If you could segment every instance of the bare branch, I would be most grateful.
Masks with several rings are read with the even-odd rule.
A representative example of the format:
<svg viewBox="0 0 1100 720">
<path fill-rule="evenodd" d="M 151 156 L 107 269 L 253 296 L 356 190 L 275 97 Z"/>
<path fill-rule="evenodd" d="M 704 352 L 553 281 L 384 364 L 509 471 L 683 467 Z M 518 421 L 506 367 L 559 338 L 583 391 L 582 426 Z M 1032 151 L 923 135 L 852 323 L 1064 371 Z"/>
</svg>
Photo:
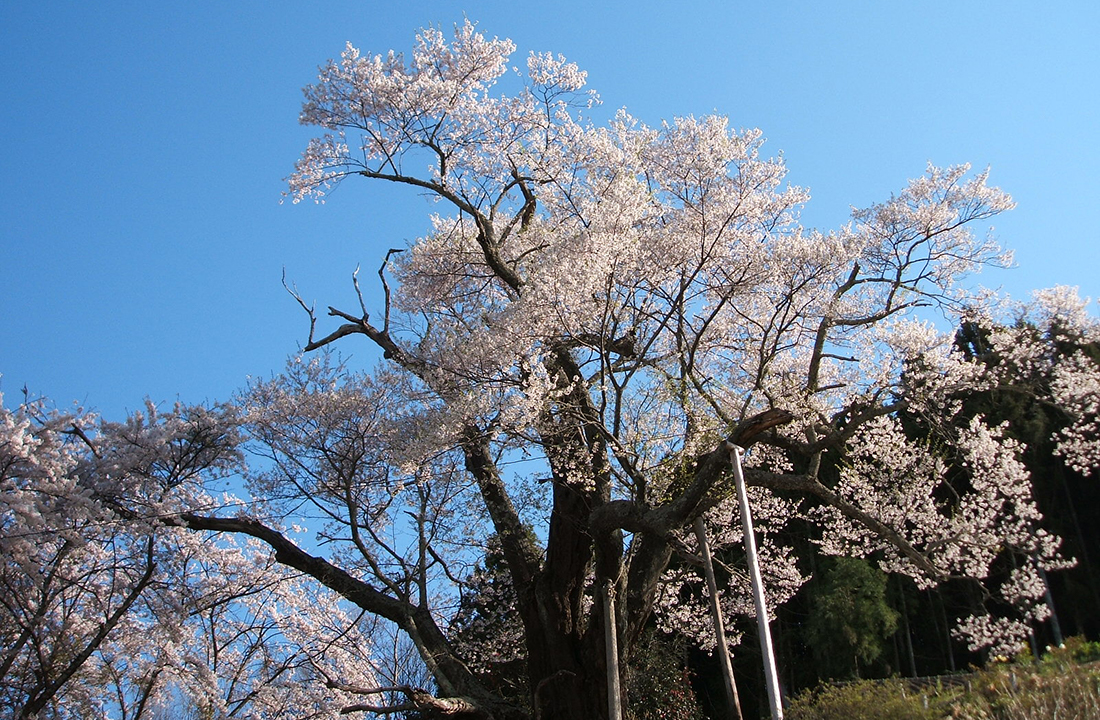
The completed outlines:
<svg viewBox="0 0 1100 720">
<path fill-rule="evenodd" d="M 384 315 L 383 332 L 388 332 L 389 330 L 391 311 L 391 293 L 389 285 L 384 275 L 384 271 L 393 255 L 404 252 L 403 249 L 390 248 L 387 253 L 382 264 L 379 268 L 378 272 L 382 285 L 384 293 Z M 364 308 L 364 317 L 366 316 L 366 312 Z"/>
<path fill-rule="evenodd" d="M 91 453 L 98 459 L 102 457 L 95 444 L 83 429 L 75 422 L 70 425 L 70 429 L 64 432 L 67 434 L 71 434 L 79 438 L 88 448 Z"/>
<path fill-rule="evenodd" d="M 329 687 L 359 694 L 370 695 L 390 693 L 399 693 L 408 698 L 408 702 L 395 705 L 355 704 L 341 708 L 340 714 L 345 715 L 361 712 L 367 712 L 384 715 L 414 710 L 430 711 L 441 716 L 464 715 L 478 717 L 488 717 L 481 704 L 469 698 L 439 698 L 424 690 L 407 686 L 397 686 L 373 688 L 369 689 L 346 686 L 337 682 L 331 681 L 327 683 Z"/>
<path fill-rule="evenodd" d="M 306 349 L 311 349 L 310 346 L 315 345 L 313 341 L 316 322 L 315 306 L 307 306 L 297 290 L 295 286 L 288 286 L 286 279 L 286 270 L 284 266 L 282 273 L 282 282 L 283 286 L 287 291 L 297 302 L 307 314 L 310 319 L 310 327 Z M 321 345 L 332 341 L 328 340 Z M 319 347 L 320 345 L 314 346 Z"/>
<path fill-rule="evenodd" d="M 358 281 L 358 273 L 360 269 L 358 263 L 352 275 L 353 284 L 361 309 L 363 318 L 367 318 L 369 317 Z"/>
<path fill-rule="evenodd" d="M 340 327 L 335 331 L 318 341 L 312 341 L 307 344 L 304 349 L 308 352 L 318 349 L 348 335 L 359 333 L 360 334 L 366 334 L 366 332 L 361 326 L 357 325 L 346 324 Z"/>
</svg>

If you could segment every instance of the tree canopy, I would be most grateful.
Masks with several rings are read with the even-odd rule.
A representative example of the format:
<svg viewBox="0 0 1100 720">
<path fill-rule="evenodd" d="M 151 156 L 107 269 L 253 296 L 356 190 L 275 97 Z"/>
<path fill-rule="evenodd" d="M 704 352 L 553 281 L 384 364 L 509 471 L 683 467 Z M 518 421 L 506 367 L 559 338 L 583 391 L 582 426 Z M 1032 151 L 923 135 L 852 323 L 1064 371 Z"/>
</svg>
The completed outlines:
<svg viewBox="0 0 1100 720">
<path fill-rule="evenodd" d="M 218 547 L 268 557 L 253 582 L 312 590 L 280 594 L 301 620 L 335 632 L 307 642 L 283 624 L 271 632 L 292 642 L 285 659 L 295 685 L 316 689 L 297 711 L 311 716 L 416 711 L 447 716 L 589 718 L 606 716 L 605 607 L 614 607 L 622 663 L 652 624 L 713 647 L 692 522 L 703 516 L 717 548 L 737 545 L 742 530 L 731 491 L 731 455 L 743 449 L 771 605 L 787 600 L 807 578 L 783 532 L 792 521 L 809 523 L 823 552 L 866 558 L 925 587 L 967 577 L 1017 611 L 1014 617 L 991 616 L 979 608 L 957 628 L 975 648 L 1017 644 L 1045 608 L 1038 570 L 1062 567 L 1058 538 L 1042 529 L 1020 443 L 1004 426 L 963 410 L 966 393 L 1011 382 L 1003 368 L 1051 364 L 1042 396 L 1068 413 L 1055 450 L 1074 468 L 1095 468 L 1100 374 L 1091 355 L 1050 358 L 1017 326 L 990 335 L 1006 359 L 999 367 L 975 361 L 929 320 L 933 313 L 956 320 L 1000 317 L 989 295 L 968 288 L 971 273 L 1010 261 L 986 229 L 1013 201 L 968 167 L 931 168 L 882 203 L 854 211 L 849 225 L 824 233 L 798 223 L 807 192 L 786 182 L 782 159 L 765 155 L 761 131 L 734 129 L 724 116 L 684 117 L 651 128 L 622 110 L 600 125 L 583 71 L 558 55 L 531 54 L 524 73 L 510 70 L 512 42 L 487 38 L 466 21 L 449 37 L 436 29 L 421 30 L 412 55 L 364 55 L 350 45 L 306 90 L 301 122 L 319 128 L 287 182 L 293 200 L 324 199 L 338 183 L 359 178 L 401 184 L 436 201 L 429 233 L 400 248 L 378 252 L 379 306 L 328 310 L 340 323 L 320 336 L 313 306 L 293 291 L 310 320 L 305 351 L 281 376 L 253 383 L 212 425 L 228 439 L 214 460 L 177 482 L 171 469 L 201 462 L 207 445 L 189 436 L 150 448 L 149 476 L 160 483 L 112 493 L 96 482 L 63 492 L 150 528 L 128 552 L 117 608 L 139 594 L 160 536 L 186 543 L 215 532 Z M 463 642 L 462 597 L 480 586 L 509 601 L 512 633 L 497 651 L 525 660 L 522 699 L 494 684 L 485 642 Z M 1050 331 L 1100 339 L 1097 323 L 1068 292 L 1050 291 L 1033 310 Z M 214 510 L 206 493 L 219 468 L 236 466 L 238 442 L 260 457 L 245 471 L 250 502 L 239 512 Z M 10 415 L 1 448 L 12 459 L 59 422 Z M 383 357 L 369 373 L 346 370 L 326 350 L 356 338 L 372 344 Z M 728 566 L 720 601 L 734 614 L 753 615 L 745 575 Z M 1004 584 L 985 582 L 998 559 L 1009 552 L 1027 559 Z M 63 446 L 83 446 L 84 460 L 106 456 L 101 443 L 76 425 Z M 217 635 L 211 602 L 179 606 Z M 21 461 L 3 461 L 5 484 L 37 478 Z M 288 615 L 265 607 L 223 615 L 235 623 L 255 612 L 278 624 Z M 45 475 L 79 482 L 120 474 L 85 475 L 66 466 Z M 496 544 L 491 565 L 478 565 L 490 534 Z M 23 511 L 4 509 L 6 539 Z M 908 430 L 911 417 L 925 421 L 923 436 Z M 346 666 L 358 651 L 363 663 L 353 675 Z M 278 714 L 253 700 L 257 717 Z"/>
</svg>

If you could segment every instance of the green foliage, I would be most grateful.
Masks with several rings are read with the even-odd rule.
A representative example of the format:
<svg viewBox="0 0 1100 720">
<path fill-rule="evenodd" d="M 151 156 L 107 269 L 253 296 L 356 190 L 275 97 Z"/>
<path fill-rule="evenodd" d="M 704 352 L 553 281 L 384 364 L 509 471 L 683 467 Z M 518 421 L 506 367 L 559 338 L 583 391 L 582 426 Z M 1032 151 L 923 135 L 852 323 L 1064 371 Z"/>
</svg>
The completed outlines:
<svg viewBox="0 0 1100 720">
<path fill-rule="evenodd" d="M 907 680 L 862 681 L 840 685 L 825 685 L 794 698 L 784 715 L 791 720 L 1035 720 L 1100 718 L 1100 644 L 1071 637 L 1062 648 L 1051 649 L 1039 662 L 996 664 L 966 677 L 962 683 L 946 686 L 938 683 L 918 686 Z"/>
<path fill-rule="evenodd" d="M 944 698 L 929 699 L 927 695 L 916 693 L 909 689 L 904 681 L 860 681 L 839 686 L 822 686 L 793 700 L 784 714 L 788 720 L 938 720 L 945 717 L 946 703 Z"/>
<path fill-rule="evenodd" d="M 1052 649 L 1048 657 L 1049 661 L 1057 662 L 1067 655 L 1074 663 L 1092 663 L 1100 661 L 1100 642 L 1089 641 L 1080 637 L 1072 637 L 1067 639 L 1061 648 Z"/>
<path fill-rule="evenodd" d="M 899 615 L 886 600 L 887 576 L 865 560 L 839 557 L 828 563 L 811 590 L 810 616 L 806 626 L 806 638 L 813 652 L 821 677 L 858 677 L 861 668 L 874 662 L 882 655 L 886 640 L 895 632 Z"/>
<path fill-rule="evenodd" d="M 1052 718 L 1100 718 L 1100 670 L 1094 666 L 1074 664 L 1071 657 L 1064 656 L 1055 660 L 1046 660 L 1034 666 L 1009 665 L 992 668 L 977 675 L 970 685 L 971 689 L 960 704 L 959 712 L 951 717 L 972 720 L 1048 720 Z"/>
<path fill-rule="evenodd" d="M 691 684 L 691 675 L 686 662 L 686 647 L 683 639 L 665 636 L 653 630 L 647 629 L 632 652 L 626 678 L 628 704 L 627 720 L 702 720 L 704 716 L 699 706 Z"/>
</svg>

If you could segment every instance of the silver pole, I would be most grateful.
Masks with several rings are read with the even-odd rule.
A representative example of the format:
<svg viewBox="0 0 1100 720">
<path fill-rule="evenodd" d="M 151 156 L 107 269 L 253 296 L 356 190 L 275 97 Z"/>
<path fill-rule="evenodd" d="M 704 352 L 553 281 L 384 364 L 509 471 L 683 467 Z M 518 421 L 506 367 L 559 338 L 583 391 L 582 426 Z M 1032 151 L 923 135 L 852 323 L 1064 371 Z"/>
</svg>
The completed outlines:
<svg viewBox="0 0 1100 720">
<path fill-rule="evenodd" d="M 744 543 L 748 562 L 759 631 L 759 637 L 764 663 L 767 690 L 772 720 L 782 720 L 783 716 L 781 698 L 762 582 L 751 517 L 741 464 L 741 447 L 734 445 L 731 450 L 730 455 L 735 478 L 744 535 Z"/>
</svg>

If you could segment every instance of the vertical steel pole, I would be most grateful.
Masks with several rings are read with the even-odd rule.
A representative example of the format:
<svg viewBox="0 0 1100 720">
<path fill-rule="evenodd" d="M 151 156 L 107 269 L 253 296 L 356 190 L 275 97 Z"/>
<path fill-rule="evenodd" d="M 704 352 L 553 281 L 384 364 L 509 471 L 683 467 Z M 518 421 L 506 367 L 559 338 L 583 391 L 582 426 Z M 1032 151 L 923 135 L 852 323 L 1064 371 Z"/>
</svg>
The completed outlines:
<svg viewBox="0 0 1100 720">
<path fill-rule="evenodd" d="M 744 543 L 748 562 L 759 631 L 759 637 L 764 663 L 767 690 L 772 720 L 782 720 L 783 716 L 781 698 L 763 588 L 750 512 L 741 463 L 741 447 L 734 445 L 730 453 L 735 478 L 744 534 Z"/>
</svg>

